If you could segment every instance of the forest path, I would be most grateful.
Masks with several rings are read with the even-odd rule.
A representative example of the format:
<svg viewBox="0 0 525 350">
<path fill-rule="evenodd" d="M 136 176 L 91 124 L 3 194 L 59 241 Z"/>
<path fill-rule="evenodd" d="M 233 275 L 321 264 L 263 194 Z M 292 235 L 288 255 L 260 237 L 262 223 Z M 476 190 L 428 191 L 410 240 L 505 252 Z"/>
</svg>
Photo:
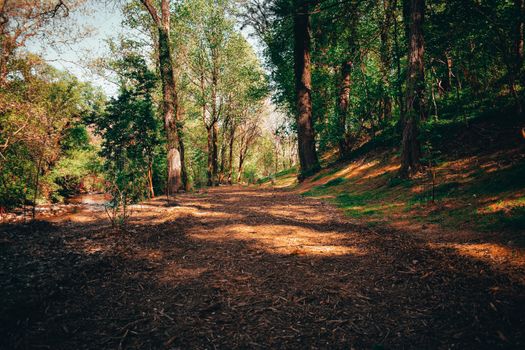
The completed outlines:
<svg viewBox="0 0 525 350">
<path fill-rule="evenodd" d="M 276 348 L 356 348 L 519 348 L 524 346 L 525 286 L 520 278 L 475 259 L 459 255 L 454 250 L 437 248 L 406 233 L 387 230 L 373 230 L 347 222 L 339 210 L 323 202 L 284 191 L 244 187 L 218 187 L 198 193 L 178 195 L 178 206 L 168 206 L 162 197 L 135 207 L 128 233 L 112 232 L 102 211 L 86 209 L 50 224 L 44 222 L 31 226 L 0 224 L 0 231 L 5 238 L 0 245 L 0 293 L 5 301 L 0 308 L 0 348 L 105 349 Z"/>
</svg>

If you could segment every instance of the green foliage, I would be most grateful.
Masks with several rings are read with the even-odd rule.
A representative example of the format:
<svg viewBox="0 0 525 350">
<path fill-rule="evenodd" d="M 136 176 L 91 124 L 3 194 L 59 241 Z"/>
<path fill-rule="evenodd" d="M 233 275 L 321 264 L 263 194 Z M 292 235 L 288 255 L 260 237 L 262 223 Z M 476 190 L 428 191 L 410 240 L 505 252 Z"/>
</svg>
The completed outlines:
<svg viewBox="0 0 525 350">
<path fill-rule="evenodd" d="M 115 206 L 125 205 L 129 202 L 135 202 L 145 197 L 148 192 L 148 170 L 154 170 L 153 163 L 158 157 L 161 140 L 159 132 L 160 126 L 155 114 L 152 95 L 156 82 L 156 77 L 147 67 L 143 58 L 133 53 L 113 62 L 119 75 L 120 84 L 120 91 L 119 96 L 110 100 L 105 111 L 93 117 L 91 121 L 95 124 L 97 131 L 103 138 L 100 154 L 105 158 L 104 167 L 106 178 L 111 184 L 112 191 L 114 195 Z M 155 175 L 155 180 L 159 177 Z"/>
<path fill-rule="evenodd" d="M 84 124 L 77 124 L 67 129 L 60 142 L 63 151 L 67 152 L 68 151 L 81 149 L 82 150 L 86 150 L 91 148 L 90 139 L 89 134 Z"/>
<path fill-rule="evenodd" d="M 408 40 L 407 2 L 368 2 L 327 0 L 322 2 L 309 16 L 312 24 L 311 59 L 313 117 L 319 152 L 331 151 L 343 139 L 351 149 L 344 155 L 346 159 L 355 158 L 381 145 L 386 148 L 399 147 L 405 106 Z M 523 102 L 523 65 L 516 58 L 516 27 L 522 19 L 516 15 L 516 2 L 479 2 L 455 0 L 451 1 L 427 1 L 425 12 L 425 109 L 430 118 L 422 121 L 420 139 L 423 149 L 423 165 L 438 165 L 453 146 L 461 150 L 461 144 L 447 145 L 442 139 L 450 133 L 458 134 L 473 121 L 493 113 L 504 115 L 515 115 L 516 105 Z M 295 128 L 295 92 L 293 68 L 293 15 L 298 3 L 285 0 L 275 0 L 260 8 L 255 5 L 246 11 L 264 45 L 264 57 L 270 73 L 274 102 L 291 117 L 289 124 Z M 348 111 L 341 115 L 337 109 L 341 92 L 342 64 L 351 61 L 349 103 Z M 501 123 L 505 125 L 507 118 L 501 117 Z M 262 13 L 258 19 L 252 15 Z"/>
<path fill-rule="evenodd" d="M 59 199 L 59 195 L 54 193 L 61 188 L 53 181 L 51 173 L 56 164 L 76 149 L 89 149 L 87 134 L 81 123 L 82 117 L 91 113 L 101 106 L 103 99 L 99 92 L 86 83 L 79 82 L 74 76 L 59 71 L 44 63 L 38 56 L 21 54 L 14 57 L 9 68 L 10 79 L 0 90 L 0 142 L 2 146 L 0 150 L 0 206 L 15 207 L 27 202 L 33 203 L 53 197 Z"/>
<path fill-rule="evenodd" d="M 69 152 L 57 162 L 53 168 L 44 180 L 56 191 L 58 196 L 54 196 L 55 200 L 61 197 L 65 198 L 79 193 L 83 191 L 92 191 L 99 188 L 86 188 L 83 181 L 87 176 L 91 175 L 95 177 L 102 173 L 102 161 L 93 147 L 86 149 L 77 149 Z"/>
</svg>

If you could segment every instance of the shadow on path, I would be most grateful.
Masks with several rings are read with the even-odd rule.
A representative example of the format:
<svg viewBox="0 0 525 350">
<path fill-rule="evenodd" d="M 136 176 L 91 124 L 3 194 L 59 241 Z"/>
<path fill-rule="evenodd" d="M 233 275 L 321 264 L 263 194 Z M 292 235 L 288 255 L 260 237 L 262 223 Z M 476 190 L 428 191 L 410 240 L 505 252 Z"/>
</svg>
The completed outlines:
<svg viewBox="0 0 525 350">
<path fill-rule="evenodd" d="M 522 348 L 525 344 L 525 288 L 522 277 L 478 260 L 459 255 L 452 249 L 437 249 L 402 232 L 371 230 L 346 222 L 339 211 L 324 203 L 284 192 L 237 187 L 220 187 L 203 193 L 180 195 L 178 207 L 167 207 L 161 198 L 138 205 L 127 232 L 113 232 L 101 214 L 83 212 L 53 223 L 40 222 L 35 225 L 0 225 L 0 296 L 3 300 L 0 310 L 0 348 L 96 349 L 277 348 L 408 348 Z"/>
</svg>

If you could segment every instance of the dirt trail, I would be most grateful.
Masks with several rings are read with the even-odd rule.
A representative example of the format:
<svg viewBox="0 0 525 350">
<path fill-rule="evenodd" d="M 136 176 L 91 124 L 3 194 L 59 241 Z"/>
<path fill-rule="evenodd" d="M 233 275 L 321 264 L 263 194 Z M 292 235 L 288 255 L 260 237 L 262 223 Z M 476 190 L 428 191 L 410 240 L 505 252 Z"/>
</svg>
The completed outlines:
<svg viewBox="0 0 525 350">
<path fill-rule="evenodd" d="M 126 234 L 112 231 L 101 211 L 84 210 L 50 222 L 40 222 L 32 226 L 0 224 L 0 349 L 107 349 L 318 348 L 343 349 L 525 348 L 525 288 L 522 271 L 512 267 L 490 265 L 486 262 L 459 255 L 454 250 L 438 248 L 402 232 L 367 229 L 348 222 L 330 205 L 282 191 L 236 187 L 220 187 L 206 192 L 178 196 L 178 206 L 169 206 L 160 198 L 135 207 L 132 222 Z"/>
</svg>

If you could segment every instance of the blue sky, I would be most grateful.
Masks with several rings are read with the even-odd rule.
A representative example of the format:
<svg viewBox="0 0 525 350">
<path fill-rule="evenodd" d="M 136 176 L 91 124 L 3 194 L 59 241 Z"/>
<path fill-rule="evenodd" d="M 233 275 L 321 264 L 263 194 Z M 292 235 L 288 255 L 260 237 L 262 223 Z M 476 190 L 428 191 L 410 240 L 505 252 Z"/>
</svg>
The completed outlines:
<svg viewBox="0 0 525 350">
<path fill-rule="evenodd" d="M 114 84 L 92 73 L 88 68 L 89 63 L 95 58 L 106 56 L 108 52 L 106 40 L 110 38 L 116 38 L 130 28 L 123 28 L 122 23 L 122 16 L 120 7 L 115 5 L 105 5 L 100 2 L 97 3 L 89 1 L 85 7 L 76 11 L 72 11 L 67 19 L 68 28 L 73 28 L 80 31 L 86 29 L 90 30 L 90 34 L 86 37 L 66 45 L 60 45 L 57 50 L 47 45 L 40 39 L 36 38 L 28 43 L 27 48 L 28 50 L 39 54 L 43 57 L 52 65 L 59 69 L 67 71 L 75 75 L 84 81 L 90 81 L 95 85 L 100 87 L 109 95 L 114 95 L 118 90 Z M 259 46 L 255 38 L 249 35 L 250 29 L 243 30 L 243 34 L 254 48 L 256 48 L 256 52 L 260 54 Z"/>
<path fill-rule="evenodd" d="M 27 48 L 29 51 L 37 53 L 41 55 L 52 65 L 59 69 L 67 71 L 75 75 L 84 81 L 90 81 L 95 85 L 102 87 L 106 93 L 110 95 L 114 94 L 117 90 L 116 86 L 102 78 L 92 74 L 87 67 L 90 61 L 98 57 L 102 57 L 108 53 L 106 41 L 109 38 L 116 37 L 123 32 L 121 11 L 118 7 L 110 5 L 89 5 L 79 11 L 71 12 L 69 18 L 67 18 L 68 24 L 74 30 L 89 30 L 89 35 L 72 43 L 58 45 L 57 49 L 52 48 L 39 38 L 34 39 L 28 43 Z"/>
</svg>

